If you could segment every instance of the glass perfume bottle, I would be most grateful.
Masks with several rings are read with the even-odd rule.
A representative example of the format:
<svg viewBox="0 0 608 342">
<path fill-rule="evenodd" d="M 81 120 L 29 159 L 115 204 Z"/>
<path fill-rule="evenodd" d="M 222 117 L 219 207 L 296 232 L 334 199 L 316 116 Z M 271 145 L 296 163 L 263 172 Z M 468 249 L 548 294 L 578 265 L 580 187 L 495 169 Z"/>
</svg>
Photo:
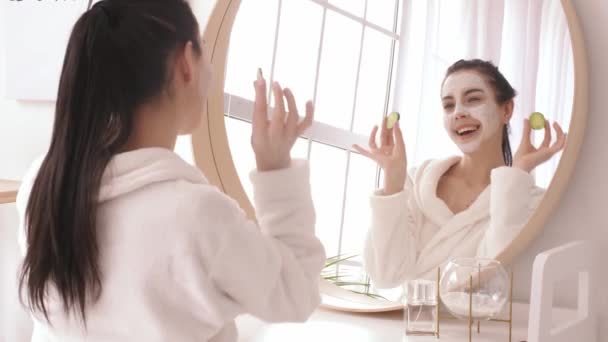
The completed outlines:
<svg viewBox="0 0 608 342">
<path fill-rule="evenodd" d="M 437 282 L 420 279 L 409 281 L 407 285 L 405 316 L 406 324 L 406 335 L 435 335 L 436 331 L 437 305 L 438 305 L 437 296 Z"/>
</svg>

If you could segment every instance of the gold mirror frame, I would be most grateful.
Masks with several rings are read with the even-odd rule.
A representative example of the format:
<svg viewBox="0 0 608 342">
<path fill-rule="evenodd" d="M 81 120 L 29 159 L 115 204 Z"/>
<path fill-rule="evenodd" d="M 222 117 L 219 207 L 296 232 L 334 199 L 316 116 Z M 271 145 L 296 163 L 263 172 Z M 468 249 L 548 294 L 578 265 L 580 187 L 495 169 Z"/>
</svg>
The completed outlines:
<svg viewBox="0 0 608 342">
<path fill-rule="evenodd" d="M 230 37 L 233 25 L 241 0 L 218 0 L 210 17 L 203 35 L 211 54 L 215 78 L 209 94 L 208 101 L 203 111 L 201 125 L 192 135 L 192 144 L 195 163 L 204 173 L 211 183 L 217 186 L 225 193 L 236 200 L 251 219 L 255 219 L 254 209 L 242 186 L 231 156 L 224 119 L 224 92 L 225 74 Z M 574 94 L 571 123 L 568 132 L 568 143 L 564 150 L 557 169 L 542 201 L 521 232 L 507 248 L 506 248 L 495 258 L 503 263 L 508 264 L 518 255 L 540 234 L 551 213 L 555 210 L 573 172 L 583 140 L 587 120 L 588 100 L 588 76 L 586 54 L 582 30 L 574 7 L 571 0 L 560 0 L 567 20 L 573 52 L 574 76 Z M 323 287 L 327 292 L 327 286 Z"/>
</svg>

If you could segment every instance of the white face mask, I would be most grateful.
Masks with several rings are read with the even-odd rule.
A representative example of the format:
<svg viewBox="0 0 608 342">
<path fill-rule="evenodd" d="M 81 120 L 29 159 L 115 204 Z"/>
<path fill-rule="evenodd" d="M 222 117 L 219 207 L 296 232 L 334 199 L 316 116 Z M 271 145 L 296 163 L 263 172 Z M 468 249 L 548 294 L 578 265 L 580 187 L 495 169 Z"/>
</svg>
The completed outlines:
<svg viewBox="0 0 608 342">
<path fill-rule="evenodd" d="M 482 143 L 491 139 L 500 129 L 503 124 L 499 108 L 494 99 L 494 92 L 478 72 L 465 72 L 451 74 L 445 81 L 442 91 L 442 97 L 445 111 L 444 120 L 444 126 L 450 137 L 463 153 L 469 154 L 478 150 Z M 470 92 L 473 88 L 477 91 Z"/>
</svg>

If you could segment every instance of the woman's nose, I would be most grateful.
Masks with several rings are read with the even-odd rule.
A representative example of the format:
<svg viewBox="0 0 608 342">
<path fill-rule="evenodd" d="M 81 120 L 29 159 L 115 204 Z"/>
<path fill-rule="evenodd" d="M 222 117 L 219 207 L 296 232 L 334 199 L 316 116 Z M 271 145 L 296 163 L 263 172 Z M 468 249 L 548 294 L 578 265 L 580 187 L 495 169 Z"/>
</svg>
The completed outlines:
<svg viewBox="0 0 608 342">
<path fill-rule="evenodd" d="M 454 116 L 456 120 L 464 118 L 469 116 L 468 112 L 460 105 L 458 103 L 455 107 L 454 114 Z"/>
<path fill-rule="evenodd" d="M 455 118 L 456 120 L 463 119 L 467 117 L 469 117 L 467 116 L 469 115 L 464 112 L 460 111 L 455 113 Z"/>
</svg>

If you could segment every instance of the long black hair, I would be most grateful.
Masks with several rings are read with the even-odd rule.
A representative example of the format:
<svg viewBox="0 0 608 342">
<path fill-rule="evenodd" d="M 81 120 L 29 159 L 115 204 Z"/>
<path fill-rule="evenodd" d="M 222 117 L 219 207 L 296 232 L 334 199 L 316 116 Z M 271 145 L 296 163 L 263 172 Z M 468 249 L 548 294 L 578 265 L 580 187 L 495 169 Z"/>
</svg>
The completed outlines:
<svg viewBox="0 0 608 342">
<path fill-rule="evenodd" d="M 58 90 L 53 131 L 50 146 L 31 189 L 25 216 L 26 237 L 28 247 L 19 278 L 20 297 L 22 301 L 24 291 L 31 310 L 41 311 L 49 322 L 46 300 L 49 286 L 53 286 L 67 311 L 78 312 L 86 326 L 85 306 L 89 300 L 95 301 L 101 293 L 102 274 L 98 262 L 99 250 L 96 227 L 98 195 L 103 173 L 110 160 L 125 144 L 131 135 L 135 110 L 138 106 L 158 96 L 167 86 L 171 77 L 170 56 L 188 42 L 192 42 L 194 51 L 200 56 L 199 26 L 186 0 L 101 0 L 82 15 L 75 24 L 71 33 L 64 59 Z"/>
<path fill-rule="evenodd" d="M 449 67 L 444 78 L 444 80 L 455 72 L 466 70 L 472 70 L 477 72 L 484 76 L 489 83 L 494 89 L 496 97 L 495 99 L 498 104 L 503 104 L 514 99 L 517 94 L 516 90 L 511 85 L 508 81 L 495 65 L 491 62 L 478 59 L 474 59 L 470 60 L 459 60 Z M 503 127 L 502 148 L 503 159 L 506 165 L 512 166 L 513 159 L 511 147 L 509 139 L 509 125 L 505 124 Z"/>
</svg>

